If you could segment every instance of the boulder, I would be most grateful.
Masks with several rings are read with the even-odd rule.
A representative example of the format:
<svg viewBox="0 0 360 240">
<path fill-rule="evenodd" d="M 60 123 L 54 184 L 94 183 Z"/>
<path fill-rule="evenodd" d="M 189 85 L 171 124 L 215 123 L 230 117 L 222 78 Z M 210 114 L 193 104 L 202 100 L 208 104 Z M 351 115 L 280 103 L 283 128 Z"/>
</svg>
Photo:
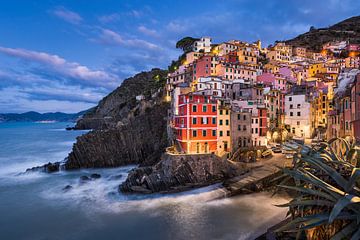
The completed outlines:
<svg viewBox="0 0 360 240">
<path fill-rule="evenodd" d="M 92 174 L 91 173 L 90 178 L 94 179 L 98 179 L 102 177 L 101 176 L 100 174 L 94 173 L 95 174 Z"/>
<path fill-rule="evenodd" d="M 152 167 L 142 167 L 132 170 L 125 181 L 119 187 L 119 191 L 124 192 L 137 192 L 141 193 L 158 192 L 172 192 L 186 190 L 190 188 L 213 184 L 235 176 L 242 170 L 226 160 L 220 158 L 213 154 L 181 155 L 174 155 L 164 154 L 160 162 Z"/>
</svg>

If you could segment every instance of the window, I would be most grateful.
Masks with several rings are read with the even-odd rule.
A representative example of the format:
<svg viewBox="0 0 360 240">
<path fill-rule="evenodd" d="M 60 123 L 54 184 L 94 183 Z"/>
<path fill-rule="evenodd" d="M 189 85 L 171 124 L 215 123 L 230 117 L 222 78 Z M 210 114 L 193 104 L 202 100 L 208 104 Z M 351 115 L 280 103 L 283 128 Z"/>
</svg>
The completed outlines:
<svg viewBox="0 0 360 240">
<path fill-rule="evenodd" d="M 293 104 L 290 104 L 290 109 L 293 109 Z"/>
<path fill-rule="evenodd" d="M 197 130 L 193 130 L 193 137 L 197 137 Z"/>
<path fill-rule="evenodd" d="M 223 115 L 223 110 L 220 110 L 220 115 Z"/>
<path fill-rule="evenodd" d="M 230 136 L 230 131 L 227 131 L 227 136 Z"/>
<path fill-rule="evenodd" d="M 241 131 L 241 125 L 238 125 L 238 131 Z"/>
<path fill-rule="evenodd" d="M 243 120 L 246 121 L 246 115 L 243 115 Z"/>
<path fill-rule="evenodd" d="M 203 112 L 207 112 L 207 106 L 205 105 L 203 105 Z"/>
<path fill-rule="evenodd" d="M 219 134 L 220 137 L 224 136 L 223 135 L 223 131 L 220 131 Z"/>
<path fill-rule="evenodd" d="M 240 114 L 237 114 L 237 119 L 240 120 L 241 116 Z"/>
<path fill-rule="evenodd" d="M 204 130 L 203 129 L 202 134 L 205 138 L 207 134 L 206 132 L 208 131 Z"/>
<path fill-rule="evenodd" d="M 197 124 L 197 118 L 194 117 L 192 120 L 193 125 L 194 124 Z"/>
<path fill-rule="evenodd" d="M 258 119 L 255 119 L 255 123 L 258 124 Z"/>
<path fill-rule="evenodd" d="M 289 101 L 292 101 L 292 97 L 289 97 Z"/>
<path fill-rule="evenodd" d="M 290 112 L 290 116 L 293 116 L 293 112 Z"/>
<path fill-rule="evenodd" d="M 301 106 L 301 104 L 297 104 L 297 108 L 300 108 Z"/>
<path fill-rule="evenodd" d="M 212 136 L 216 136 L 216 130 L 212 130 Z"/>
<path fill-rule="evenodd" d="M 300 125 L 300 121 L 297 121 L 297 125 L 299 126 Z"/>
<path fill-rule="evenodd" d="M 192 111 L 195 112 L 197 112 L 197 106 L 195 105 L 192 106 Z"/>
<path fill-rule="evenodd" d="M 245 132 L 247 128 L 246 129 L 246 125 L 245 126 L 244 124 L 243 129 Z"/>
<path fill-rule="evenodd" d="M 226 115 L 229 115 L 229 110 L 226 110 Z"/>
<path fill-rule="evenodd" d="M 216 124 L 216 118 L 212 118 L 212 124 Z"/>
<path fill-rule="evenodd" d="M 230 125 L 229 124 L 229 120 L 227 118 L 226 120 L 226 126 Z"/>
<path fill-rule="evenodd" d="M 212 112 L 216 112 L 216 106 L 212 106 Z"/>
<path fill-rule="evenodd" d="M 301 112 L 297 112 L 297 116 L 301 116 Z"/>
<path fill-rule="evenodd" d="M 223 119 L 219 120 L 219 125 L 223 125 L 223 120 L 221 120 Z"/>
</svg>

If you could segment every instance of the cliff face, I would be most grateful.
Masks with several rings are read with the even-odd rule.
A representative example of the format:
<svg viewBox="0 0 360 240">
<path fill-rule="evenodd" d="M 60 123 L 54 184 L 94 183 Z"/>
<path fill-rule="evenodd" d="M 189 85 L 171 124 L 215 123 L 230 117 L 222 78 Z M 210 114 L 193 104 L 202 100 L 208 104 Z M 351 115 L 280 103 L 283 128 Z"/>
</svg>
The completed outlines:
<svg viewBox="0 0 360 240">
<path fill-rule="evenodd" d="M 150 193 L 167 191 L 180 191 L 185 190 L 191 187 L 197 187 L 211 184 L 222 181 L 233 176 L 237 175 L 239 170 L 236 167 L 226 160 L 221 159 L 214 154 L 194 155 L 173 155 L 163 154 L 161 161 L 152 167 L 144 167 L 135 169 L 130 172 L 126 181 L 119 186 L 119 190 L 123 192 L 133 192 Z"/>
<path fill-rule="evenodd" d="M 348 41 L 351 43 L 360 43 L 360 16 L 356 16 L 345 20 L 338 23 L 327 28 L 312 29 L 308 32 L 300 35 L 293 39 L 285 41 L 289 44 L 295 46 L 306 47 L 310 49 L 318 51 L 321 50 L 322 45 L 330 41 L 338 40 L 341 41 Z"/>
<path fill-rule="evenodd" d="M 76 124 L 76 129 L 95 129 L 90 132 L 77 138 L 77 142 L 73 146 L 72 150 L 65 162 L 65 169 L 114 167 L 131 164 L 151 165 L 159 160 L 167 145 L 167 136 L 166 132 L 167 122 L 166 118 L 169 104 L 163 101 L 164 97 L 163 92 L 167 72 L 159 69 L 154 69 L 151 71 L 138 74 L 131 78 L 125 80 L 123 84 L 102 100 L 97 107 L 83 116 Z M 135 98 L 139 95 L 143 95 L 144 99 L 140 101 Z"/>
<path fill-rule="evenodd" d="M 105 129 L 116 128 L 118 122 L 121 121 L 123 125 L 129 123 L 128 115 L 137 107 L 138 103 L 136 100 L 136 96 L 143 95 L 146 101 L 153 100 L 152 95 L 165 86 L 167 71 L 159 69 L 153 69 L 148 72 L 142 72 L 134 76 L 123 81 L 121 85 L 107 96 L 102 99 L 97 106 L 86 113 L 76 124 L 75 129 Z"/>
</svg>

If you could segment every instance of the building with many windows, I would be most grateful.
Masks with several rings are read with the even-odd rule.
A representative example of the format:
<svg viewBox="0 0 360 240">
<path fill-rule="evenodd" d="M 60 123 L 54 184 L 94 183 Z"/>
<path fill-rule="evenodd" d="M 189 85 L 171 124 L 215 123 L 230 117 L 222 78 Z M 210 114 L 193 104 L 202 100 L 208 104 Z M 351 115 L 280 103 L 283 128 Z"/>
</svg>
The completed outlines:
<svg viewBox="0 0 360 240">
<path fill-rule="evenodd" d="M 217 148 L 217 101 L 214 97 L 195 93 L 189 93 L 179 96 L 179 111 L 177 115 L 175 115 L 175 121 L 176 141 L 182 152 L 191 154 L 202 153 L 211 153 L 216 152 Z"/>
</svg>

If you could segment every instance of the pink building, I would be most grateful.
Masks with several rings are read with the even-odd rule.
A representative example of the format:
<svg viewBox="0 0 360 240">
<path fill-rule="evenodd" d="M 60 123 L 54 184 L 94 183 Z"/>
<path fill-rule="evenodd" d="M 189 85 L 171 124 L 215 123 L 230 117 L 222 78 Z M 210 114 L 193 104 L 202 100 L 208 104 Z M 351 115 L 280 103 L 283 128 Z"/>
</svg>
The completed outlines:
<svg viewBox="0 0 360 240">
<path fill-rule="evenodd" d="M 352 126 L 354 137 L 355 137 L 357 142 L 360 143 L 360 93 L 360 74 L 358 74 L 353 85 L 351 89 L 352 115 Z"/>
<path fill-rule="evenodd" d="M 360 51 L 360 45 L 356 44 L 349 44 L 346 46 L 346 50 L 349 51 Z"/>
</svg>

